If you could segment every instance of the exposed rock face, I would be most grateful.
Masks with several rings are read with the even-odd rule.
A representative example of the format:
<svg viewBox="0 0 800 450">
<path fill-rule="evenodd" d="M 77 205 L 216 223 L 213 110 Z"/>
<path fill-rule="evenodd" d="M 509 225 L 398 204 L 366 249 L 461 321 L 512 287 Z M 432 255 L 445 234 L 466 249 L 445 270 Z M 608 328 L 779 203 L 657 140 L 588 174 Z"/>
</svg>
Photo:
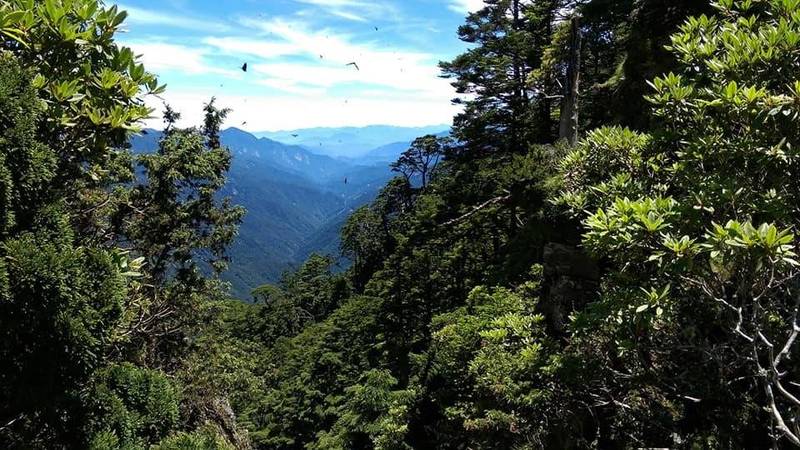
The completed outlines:
<svg viewBox="0 0 800 450">
<path fill-rule="evenodd" d="M 559 334 L 564 332 L 569 312 L 575 310 L 593 299 L 596 295 L 600 278 L 600 271 L 598 263 L 581 250 L 575 247 L 554 243 L 549 243 L 545 247 L 543 253 L 544 280 L 542 298 L 542 311 L 545 315 L 552 330 Z"/>
<path fill-rule="evenodd" d="M 236 416 L 228 400 L 229 399 L 216 399 L 212 404 L 216 424 L 230 443 L 238 450 L 246 450 L 252 448 L 251 443 L 245 430 L 236 423 Z"/>
<path fill-rule="evenodd" d="M 196 427 L 209 426 L 213 427 L 231 446 L 237 450 L 249 450 L 253 448 L 246 430 L 237 424 L 235 414 L 227 398 L 214 396 L 214 397 L 203 398 L 196 404 L 189 421 Z"/>
</svg>

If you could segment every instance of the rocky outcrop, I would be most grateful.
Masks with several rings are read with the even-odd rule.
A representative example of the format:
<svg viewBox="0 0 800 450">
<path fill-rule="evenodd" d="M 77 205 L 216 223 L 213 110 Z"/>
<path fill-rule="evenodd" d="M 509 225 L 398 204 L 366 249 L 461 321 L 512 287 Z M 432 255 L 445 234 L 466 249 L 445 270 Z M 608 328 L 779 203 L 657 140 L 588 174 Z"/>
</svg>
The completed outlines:
<svg viewBox="0 0 800 450">
<path fill-rule="evenodd" d="M 234 449 L 239 450 L 249 450 L 253 448 L 246 430 L 237 423 L 236 416 L 227 398 L 218 396 L 202 397 L 194 404 L 189 416 L 188 422 L 195 428 L 210 427 Z"/>
</svg>

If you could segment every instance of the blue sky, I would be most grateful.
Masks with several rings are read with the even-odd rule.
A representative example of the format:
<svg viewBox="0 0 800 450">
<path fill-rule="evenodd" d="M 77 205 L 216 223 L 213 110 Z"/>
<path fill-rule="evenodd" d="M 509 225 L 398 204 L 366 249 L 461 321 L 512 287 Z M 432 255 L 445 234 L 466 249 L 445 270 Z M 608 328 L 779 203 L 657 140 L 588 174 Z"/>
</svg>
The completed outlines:
<svg viewBox="0 0 800 450">
<path fill-rule="evenodd" d="M 141 55 L 146 67 L 168 85 L 166 100 L 183 114 L 183 124 L 196 124 L 200 122 L 202 104 L 215 95 L 220 105 L 234 109 L 226 124 L 252 131 L 279 130 L 323 126 L 363 126 L 373 124 L 416 126 L 449 123 L 458 109 L 449 102 L 455 95 L 447 80 L 439 79 L 438 61 L 450 59 L 467 48 L 457 39 L 456 31 L 467 13 L 478 8 L 483 0 L 125 0 L 118 5 L 130 13 L 119 41 Z M 239 70 L 244 61 L 250 66 L 247 74 Z M 160 107 L 160 101 L 150 99 L 152 107 Z M 360 71 L 347 64 L 356 61 Z"/>
</svg>

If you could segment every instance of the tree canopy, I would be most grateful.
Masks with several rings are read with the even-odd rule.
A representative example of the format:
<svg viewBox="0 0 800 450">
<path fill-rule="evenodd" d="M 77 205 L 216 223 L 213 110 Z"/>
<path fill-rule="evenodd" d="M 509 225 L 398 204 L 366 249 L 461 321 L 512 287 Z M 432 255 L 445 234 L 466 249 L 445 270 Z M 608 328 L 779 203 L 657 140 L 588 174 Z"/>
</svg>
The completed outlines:
<svg viewBox="0 0 800 450">
<path fill-rule="evenodd" d="M 207 121 L 202 129 L 175 130 L 161 141 L 159 154 L 138 156 L 127 150 L 128 139 L 152 112 L 144 103 L 145 96 L 159 94 L 164 89 L 129 50 L 113 41 L 127 14 L 94 0 L 36 2 L 21 0 L 0 3 L 0 104 L 4 118 L 0 127 L 1 220 L 0 269 L 0 442 L 4 448 L 140 448 L 158 444 L 167 449 L 183 441 L 197 443 L 198 448 L 224 448 L 224 431 L 211 422 L 192 423 L 193 411 L 204 406 L 187 401 L 174 377 L 185 360 L 185 341 L 200 331 L 195 311 L 205 302 L 219 295 L 219 283 L 201 271 L 202 254 L 210 254 L 215 265 L 234 236 L 241 211 L 216 196 L 230 162 L 230 154 L 214 140 L 224 115 L 209 101 Z"/>
</svg>

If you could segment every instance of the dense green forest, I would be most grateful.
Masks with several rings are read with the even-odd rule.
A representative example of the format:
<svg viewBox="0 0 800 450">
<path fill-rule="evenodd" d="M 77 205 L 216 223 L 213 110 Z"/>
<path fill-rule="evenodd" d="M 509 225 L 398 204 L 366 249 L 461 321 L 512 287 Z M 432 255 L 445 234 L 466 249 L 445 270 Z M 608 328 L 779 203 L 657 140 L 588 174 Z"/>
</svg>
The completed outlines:
<svg viewBox="0 0 800 450">
<path fill-rule="evenodd" d="M 800 0 L 490 0 L 457 31 L 471 49 L 440 67 L 464 98 L 450 137 L 422 136 L 392 166 L 397 175 L 371 204 L 357 210 L 341 229 L 341 251 L 352 263 L 346 272 L 335 272 L 331 256 L 314 255 L 281 282 L 256 289 L 253 304 L 231 299 L 219 278 L 244 211 L 220 195 L 232 158 L 219 136 L 227 112 L 208 100 L 204 123 L 186 130 L 176 126 L 177 114 L 168 109 L 157 153 L 134 154 L 127 143 L 150 112 L 143 101 L 165 90 L 130 51 L 113 41 L 127 14 L 95 0 L 0 0 L 0 448 L 184 449 L 291 449 L 788 448 L 800 446 L 800 321 L 800 259 L 795 235 L 800 223 Z"/>
</svg>

